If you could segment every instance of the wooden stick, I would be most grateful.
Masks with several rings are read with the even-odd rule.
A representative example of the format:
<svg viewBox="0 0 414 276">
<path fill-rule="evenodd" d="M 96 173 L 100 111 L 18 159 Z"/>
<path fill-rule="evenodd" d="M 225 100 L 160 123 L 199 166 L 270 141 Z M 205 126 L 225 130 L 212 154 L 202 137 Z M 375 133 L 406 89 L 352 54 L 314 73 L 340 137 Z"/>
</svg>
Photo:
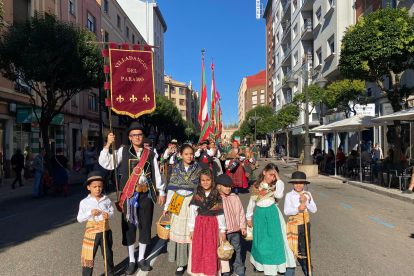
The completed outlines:
<svg viewBox="0 0 414 276">
<path fill-rule="evenodd" d="M 117 201 L 119 201 L 119 191 L 118 184 L 117 169 L 115 146 L 115 140 L 112 144 L 112 153 L 113 159 L 114 171 L 116 187 Z M 110 129 L 110 133 L 113 133 L 111 108 L 112 107 L 108 106 L 108 110 Z M 110 43 L 104 42 L 99 42 L 89 41 L 86 43 L 93 44 L 101 44 L 105 45 Z M 110 81 L 109 80 L 109 75 L 107 72 L 105 75 L 106 82 Z M 109 64 L 108 58 L 104 58 L 104 64 L 107 65 Z M 110 90 L 106 90 L 108 100 L 110 97 Z M 103 39 L 104 35 L 103 29 L 101 32 L 101 36 Z"/>
<path fill-rule="evenodd" d="M 88 44 L 97 44 L 108 45 L 111 43 L 109 42 L 104 42 L 90 41 L 85 42 Z M 145 45 L 140 45 L 143 46 L 150 46 L 152 48 L 160 48 L 159 46 Z M 117 43 L 117 45 L 121 45 L 124 43 Z M 131 46 L 134 44 L 128 44 Z"/>
<path fill-rule="evenodd" d="M 307 254 L 308 264 L 308 275 L 311 276 L 312 276 L 311 265 L 310 255 L 309 244 L 308 231 L 307 226 L 307 222 L 306 217 L 307 211 L 305 210 L 303 214 L 304 218 L 305 231 L 306 243 Z M 303 194 L 306 194 L 310 196 L 309 200 L 311 200 L 311 197 L 309 193 L 304 192 Z M 302 202 L 303 204 L 306 202 Z"/>
<path fill-rule="evenodd" d="M 105 233 L 105 229 L 106 219 L 102 220 L 103 222 L 103 239 L 104 247 L 103 245 L 104 250 L 105 270 L 105 276 L 107 276 L 107 265 L 106 250 L 106 244 Z"/>
</svg>

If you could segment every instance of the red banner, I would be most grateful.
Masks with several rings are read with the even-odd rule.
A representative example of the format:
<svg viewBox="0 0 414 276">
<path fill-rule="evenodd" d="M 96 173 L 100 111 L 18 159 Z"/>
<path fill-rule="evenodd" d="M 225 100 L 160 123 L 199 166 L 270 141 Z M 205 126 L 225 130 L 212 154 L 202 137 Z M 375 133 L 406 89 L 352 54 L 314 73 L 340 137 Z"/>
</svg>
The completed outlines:
<svg viewBox="0 0 414 276">
<path fill-rule="evenodd" d="M 153 73 L 153 51 L 124 50 L 120 49 L 110 49 L 109 52 L 111 81 L 111 100 L 112 108 L 117 114 L 121 114 L 136 118 L 144 114 L 148 114 L 154 111 L 156 107 L 155 98 L 155 91 Z"/>
</svg>

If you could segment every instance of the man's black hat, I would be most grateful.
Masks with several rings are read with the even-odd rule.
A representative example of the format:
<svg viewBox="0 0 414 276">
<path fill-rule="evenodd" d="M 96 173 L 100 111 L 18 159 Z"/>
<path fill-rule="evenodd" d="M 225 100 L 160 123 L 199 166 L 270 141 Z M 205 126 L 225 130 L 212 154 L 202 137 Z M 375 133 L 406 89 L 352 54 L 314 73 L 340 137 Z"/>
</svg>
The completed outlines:
<svg viewBox="0 0 414 276">
<path fill-rule="evenodd" d="M 234 183 L 231 177 L 226 174 L 222 174 L 218 176 L 215 180 L 216 184 L 219 184 L 225 186 L 230 186 L 234 184 Z"/>
<path fill-rule="evenodd" d="M 205 144 L 209 145 L 209 141 L 205 139 L 206 140 L 204 140 L 200 143 L 201 145 Z"/>
<path fill-rule="evenodd" d="M 147 138 L 144 138 L 143 141 L 143 143 L 151 143 L 151 139 Z"/>
<path fill-rule="evenodd" d="M 287 182 L 290 183 L 294 184 L 297 183 L 309 184 L 311 183 L 306 180 L 306 175 L 305 173 L 300 171 L 297 171 L 292 173 L 291 181 Z"/>
<path fill-rule="evenodd" d="M 103 182 L 104 186 L 106 185 L 107 180 L 101 176 L 101 172 L 97 171 L 93 171 L 88 174 L 87 180 L 83 185 L 83 186 L 87 186 L 88 185 L 92 182 L 95 181 L 99 181 Z"/>
<path fill-rule="evenodd" d="M 127 135 L 129 136 L 130 131 L 135 130 L 141 130 L 144 134 L 145 136 L 145 130 L 141 123 L 137 122 L 133 122 L 127 130 Z"/>
</svg>

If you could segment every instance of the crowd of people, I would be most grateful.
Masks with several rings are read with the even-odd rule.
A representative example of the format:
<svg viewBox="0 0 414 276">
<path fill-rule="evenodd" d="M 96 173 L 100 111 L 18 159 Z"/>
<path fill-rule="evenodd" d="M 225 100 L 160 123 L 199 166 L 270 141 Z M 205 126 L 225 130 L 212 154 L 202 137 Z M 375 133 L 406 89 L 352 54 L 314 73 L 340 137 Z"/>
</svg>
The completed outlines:
<svg viewBox="0 0 414 276">
<path fill-rule="evenodd" d="M 245 276 L 245 264 L 240 241 L 247 233 L 250 226 L 256 229 L 253 236 L 250 261 L 257 271 L 262 271 L 267 275 L 276 275 L 280 273 L 290 276 L 295 274 L 296 258 L 301 265 L 303 270 L 307 276 L 307 249 L 305 240 L 304 211 L 316 212 L 316 205 L 310 193 L 304 193 L 303 188 L 307 184 L 306 175 L 301 172 L 294 172 L 292 178 L 293 190 L 286 195 L 284 213 L 290 217 L 287 225 L 279 208 L 275 203 L 284 195 L 284 184 L 280 179 L 278 166 L 270 162 L 258 175 L 251 189 L 251 194 L 246 213 L 235 189 L 245 187 L 246 170 L 242 168 L 247 159 L 250 165 L 255 164 L 254 151 L 248 146 L 242 148 L 237 141 L 232 142 L 231 149 L 222 149 L 221 145 L 205 140 L 200 145 L 184 144 L 179 147 L 174 139 L 164 152 L 157 153 L 147 142 L 144 127 L 133 123 L 127 131 L 131 144 L 113 151 L 117 156 L 112 156 L 111 145 L 115 138 L 113 134 L 108 135 L 107 144 L 99 155 L 99 165 L 108 170 L 118 167 L 122 176 L 119 185 L 120 197 L 114 206 L 122 213 L 122 243 L 126 248 L 129 258 L 129 263 L 125 270 L 125 275 L 133 275 L 139 267 L 143 271 L 149 271 L 153 269 L 145 258 L 146 246 L 151 243 L 151 228 L 155 203 L 164 206 L 163 216 L 170 216 L 171 220 L 167 250 L 170 261 L 178 264 L 174 275 L 183 275 L 186 270 L 191 275 L 220 275 L 229 276 L 232 269 L 239 276 Z M 103 194 L 103 188 L 107 180 L 96 171 L 89 173 L 85 185 L 90 192 L 89 196 L 81 201 L 78 216 L 78 222 L 87 222 L 81 258 L 84 275 L 92 275 L 93 263 L 98 247 L 105 244 L 108 275 L 114 275 L 114 269 L 112 245 L 112 234 L 107 219 L 113 218 L 114 210 L 108 197 Z M 234 250 L 233 259 L 227 262 L 220 259 L 217 252 L 219 247 L 226 242 L 230 243 Z M 134 253 L 137 234 L 139 230 L 139 250 L 137 260 Z M 163 166 L 167 177 L 167 183 L 162 180 L 160 171 Z M 223 168 L 214 169 L 214 164 Z M 310 231 L 310 223 L 306 227 Z"/>
</svg>

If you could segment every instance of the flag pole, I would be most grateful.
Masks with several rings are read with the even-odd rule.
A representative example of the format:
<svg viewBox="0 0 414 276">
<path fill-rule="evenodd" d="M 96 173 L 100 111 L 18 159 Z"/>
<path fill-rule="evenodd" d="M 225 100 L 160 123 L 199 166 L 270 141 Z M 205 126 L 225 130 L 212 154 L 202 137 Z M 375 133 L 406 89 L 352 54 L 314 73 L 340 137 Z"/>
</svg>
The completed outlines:
<svg viewBox="0 0 414 276">
<path fill-rule="evenodd" d="M 112 144 L 112 152 L 114 168 L 115 181 L 116 187 L 117 201 L 119 201 L 119 195 L 118 180 L 116 164 L 116 162 L 115 141 L 113 141 Z M 113 133 L 112 118 L 111 106 L 108 106 L 108 112 L 110 128 L 110 133 Z M 109 62 L 108 58 L 104 58 L 104 65 L 109 65 L 108 62 Z M 105 77 L 107 83 L 109 80 L 109 74 L 105 72 Z M 104 42 L 100 43 L 99 42 L 95 43 L 91 42 L 90 44 L 100 44 L 104 45 L 109 44 Z M 110 97 L 110 90 L 106 90 L 108 100 Z M 101 32 L 101 36 L 103 40 L 104 35 L 104 31 L 102 29 Z"/>
</svg>

